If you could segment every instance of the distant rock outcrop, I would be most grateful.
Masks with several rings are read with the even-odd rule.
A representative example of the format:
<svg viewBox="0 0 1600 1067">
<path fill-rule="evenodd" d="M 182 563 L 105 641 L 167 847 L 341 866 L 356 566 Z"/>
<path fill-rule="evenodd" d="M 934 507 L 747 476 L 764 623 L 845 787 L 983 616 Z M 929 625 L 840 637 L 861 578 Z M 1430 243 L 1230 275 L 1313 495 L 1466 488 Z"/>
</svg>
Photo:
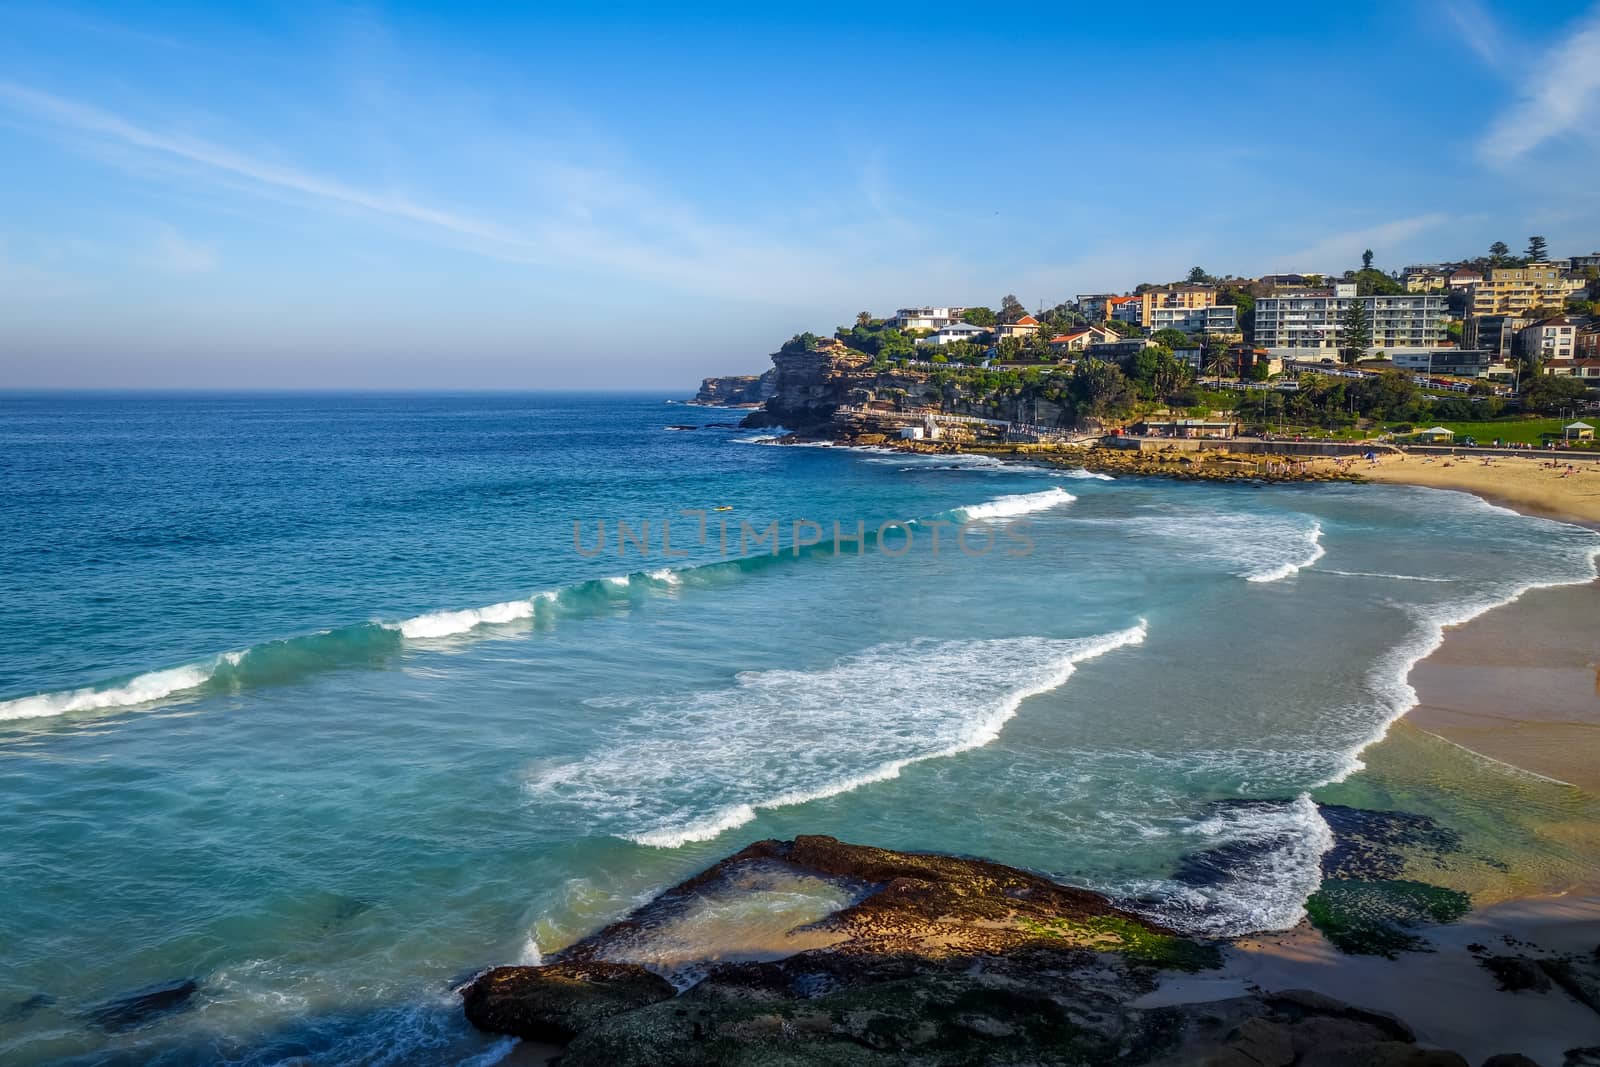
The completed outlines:
<svg viewBox="0 0 1600 1067">
<path fill-rule="evenodd" d="M 711 377 L 705 378 L 692 402 L 696 404 L 710 406 L 752 407 L 761 405 L 774 394 L 777 373 L 775 367 L 761 375 L 742 375 Z"/>
</svg>

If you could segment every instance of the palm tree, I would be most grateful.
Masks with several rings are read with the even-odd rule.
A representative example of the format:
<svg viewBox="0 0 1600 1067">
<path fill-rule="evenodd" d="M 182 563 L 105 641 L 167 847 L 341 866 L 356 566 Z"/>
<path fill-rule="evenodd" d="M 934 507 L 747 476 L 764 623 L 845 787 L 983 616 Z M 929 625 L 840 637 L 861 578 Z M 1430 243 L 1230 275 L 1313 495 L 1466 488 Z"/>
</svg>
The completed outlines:
<svg viewBox="0 0 1600 1067">
<path fill-rule="evenodd" d="M 857 325 L 863 327 L 870 325 L 872 317 L 869 311 L 860 311 L 855 320 Z"/>
<path fill-rule="evenodd" d="M 1229 347 L 1216 347 L 1206 354 L 1210 370 L 1214 373 L 1216 382 L 1220 386 L 1221 379 L 1225 374 L 1231 376 L 1235 373 L 1237 365 L 1237 357 Z"/>
</svg>

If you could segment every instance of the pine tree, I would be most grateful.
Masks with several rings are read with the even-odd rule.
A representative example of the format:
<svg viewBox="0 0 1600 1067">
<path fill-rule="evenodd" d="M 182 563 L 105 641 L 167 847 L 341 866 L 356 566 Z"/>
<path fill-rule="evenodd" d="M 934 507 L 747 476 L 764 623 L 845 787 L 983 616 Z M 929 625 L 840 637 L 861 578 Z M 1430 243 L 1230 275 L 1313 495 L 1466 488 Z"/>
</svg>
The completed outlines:
<svg viewBox="0 0 1600 1067">
<path fill-rule="evenodd" d="M 1505 242 L 1497 241 L 1492 244 L 1489 250 L 1489 256 L 1492 266 L 1499 266 L 1504 265 L 1505 261 L 1509 258 L 1510 252 L 1509 246 Z"/>
<path fill-rule="evenodd" d="M 1529 243 L 1525 253 L 1527 260 L 1531 263 L 1543 263 L 1548 262 L 1547 243 L 1545 237 L 1536 235 L 1529 238 Z"/>
<path fill-rule="evenodd" d="M 1364 299 L 1352 299 L 1344 317 L 1340 353 L 1341 360 L 1348 365 L 1355 365 L 1366 353 L 1366 349 L 1371 345 L 1371 325 Z"/>
<path fill-rule="evenodd" d="M 1363 270 L 1371 270 L 1374 257 L 1374 253 L 1370 248 L 1363 252 L 1362 256 Z"/>
</svg>

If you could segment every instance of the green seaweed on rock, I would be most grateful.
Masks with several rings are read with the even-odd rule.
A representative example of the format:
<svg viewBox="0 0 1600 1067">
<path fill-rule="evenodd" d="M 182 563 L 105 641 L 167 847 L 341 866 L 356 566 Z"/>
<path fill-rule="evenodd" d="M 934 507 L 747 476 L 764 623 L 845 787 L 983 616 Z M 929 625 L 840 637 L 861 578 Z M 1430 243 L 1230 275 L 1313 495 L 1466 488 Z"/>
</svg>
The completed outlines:
<svg viewBox="0 0 1600 1067">
<path fill-rule="evenodd" d="M 1329 879 L 1306 902 L 1307 915 L 1313 926 L 1341 951 L 1352 954 L 1379 955 L 1392 958 L 1405 951 L 1428 951 L 1427 940 L 1409 931 L 1421 925 L 1451 923 L 1465 915 L 1471 903 L 1469 894 L 1416 881 Z"/>
</svg>

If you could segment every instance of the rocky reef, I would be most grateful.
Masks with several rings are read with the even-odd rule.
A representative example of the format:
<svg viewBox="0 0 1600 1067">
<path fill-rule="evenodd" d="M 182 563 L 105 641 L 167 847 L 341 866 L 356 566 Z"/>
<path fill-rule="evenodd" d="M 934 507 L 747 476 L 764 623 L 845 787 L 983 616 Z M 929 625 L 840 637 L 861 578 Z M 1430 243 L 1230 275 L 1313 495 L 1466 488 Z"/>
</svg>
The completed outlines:
<svg viewBox="0 0 1600 1067">
<path fill-rule="evenodd" d="M 704 379 L 692 402 L 697 405 L 728 407 L 759 407 L 774 394 L 777 373 L 774 367 L 761 375 L 740 375 L 709 377 Z"/>
<path fill-rule="evenodd" d="M 466 1015 L 483 1030 L 565 1045 L 562 1067 L 650 1065 L 1039 1064 L 1212 1064 L 1218 1067 L 1385 1064 L 1419 1067 L 1465 1067 L 1455 1053 L 1419 1048 L 1404 1022 L 1308 992 L 1247 995 L 1200 1004 L 1144 1006 L 1163 974 L 1205 971 L 1220 964 L 1220 948 L 1145 920 L 1097 894 L 988 861 L 853 846 L 822 835 L 756 843 L 656 898 L 633 914 L 570 947 L 544 967 L 494 967 L 462 990 Z M 782 908 L 783 922 L 772 924 L 772 907 Z"/>
</svg>

